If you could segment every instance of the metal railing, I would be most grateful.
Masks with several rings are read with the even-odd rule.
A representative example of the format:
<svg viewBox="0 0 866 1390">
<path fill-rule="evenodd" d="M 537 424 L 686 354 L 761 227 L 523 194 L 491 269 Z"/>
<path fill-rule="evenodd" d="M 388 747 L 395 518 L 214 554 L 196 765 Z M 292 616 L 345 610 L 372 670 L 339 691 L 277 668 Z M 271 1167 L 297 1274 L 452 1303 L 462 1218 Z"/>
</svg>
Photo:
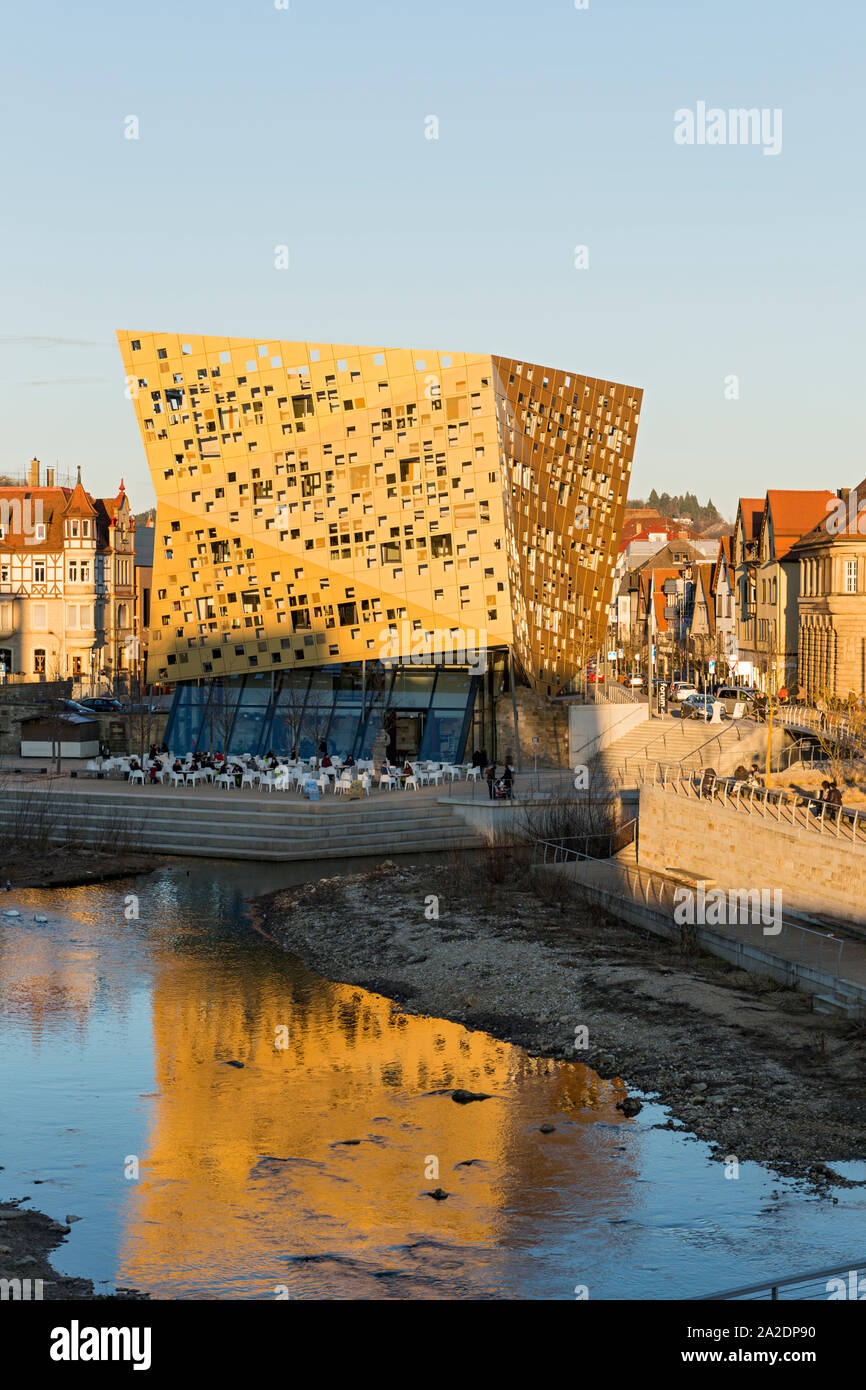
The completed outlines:
<svg viewBox="0 0 866 1390">
<path fill-rule="evenodd" d="M 533 848 L 532 865 L 562 863 L 573 860 L 594 859 L 605 862 L 622 849 L 636 841 L 637 831 L 637 819 L 633 818 L 612 832 L 588 832 L 582 835 L 559 837 L 556 841 L 536 840 Z M 591 855 L 585 850 L 570 847 L 575 843 L 596 845 L 600 841 L 606 841 L 608 845 L 608 856 Z"/>
<path fill-rule="evenodd" d="M 814 709 L 801 705 L 781 705 L 775 709 L 774 718 L 777 722 L 798 727 L 812 729 L 819 735 L 861 750 L 866 750 L 866 743 L 862 729 L 857 727 L 845 716 Z"/>
<path fill-rule="evenodd" d="M 768 822 L 787 825 L 861 845 L 866 844 L 866 813 L 850 807 L 838 806 L 787 788 L 768 788 L 718 776 L 708 783 L 704 771 L 686 772 L 682 769 L 657 763 L 654 768 L 652 783 L 677 795 L 696 800 L 710 800 L 728 809 L 744 812 Z"/>
<path fill-rule="evenodd" d="M 734 895 L 737 920 L 730 924 L 710 922 L 697 923 L 721 933 L 732 926 L 744 933 L 748 941 L 784 961 L 800 967 L 811 967 L 840 978 L 844 941 L 831 934 L 808 928 L 784 918 L 773 922 L 771 932 L 762 918 L 763 903 L 755 903 L 754 896 L 759 890 L 723 890 L 727 904 Z M 606 866 L 628 882 L 628 894 L 606 884 L 581 883 L 581 890 L 615 898 L 628 905 L 636 903 L 666 919 L 680 931 L 695 924 L 681 924 L 673 914 L 683 900 L 676 896 L 691 887 L 689 883 L 616 861 L 566 850 L 555 844 L 548 844 L 549 856 L 544 858 L 544 842 L 536 842 L 532 864 L 553 865 L 579 860 Z M 797 943 L 792 953 L 781 948 L 789 942 Z M 700 888 L 709 881 L 695 878 L 694 882 Z M 744 905 L 741 898 L 745 892 L 749 902 Z"/>
<path fill-rule="evenodd" d="M 776 1279 L 711 1294 L 697 1296 L 697 1301 L 711 1301 L 734 1300 L 755 1301 L 766 1300 L 779 1301 L 792 1300 L 815 1301 L 832 1297 L 828 1288 L 829 1281 L 843 1279 L 846 1295 L 855 1299 L 863 1297 L 859 1292 L 860 1269 L 866 1270 L 866 1257 L 862 1260 L 792 1275 L 787 1275 Z M 837 1287 L 833 1292 L 839 1296 Z"/>
<path fill-rule="evenodd" d="M 623 767 L 628 769 L 636 764 L 657 761 L 649 752 L 660 743 L 665 753 L 671 752 L 678 741 L 682 744 L 692 728 L 692 723 L 681 716 L 679 724 L 663 732 L 642 749 L 626 757 L 623 761 Z M 750 718 L 735 721 L 731 721 L 718 732 L 694 748 L 684 750 L 678 762 L 699 755 L 704 766 L 703 753 L 712 745 L 718 744 L 721 748 L 721 741 L 724 735 L 736 729 L 737 741 L 741 741 L 745 737 L 744 726 L 750 734 L 754 732 L 756 725 Z"/>
<path fill-rule="evenodd" d="M 819 744 L 808 738 L 802 738 L 789 744 L 771 756 L 770 771 L 776 773 L 786 771 L 794 764 L 799 763 L 810 765 L 827 761 L 826 753 L 821 748 Z"/>
<path fill-rule="evenodd" d="M 596 703 L 623 704 L 634 705 L 646 703 L 647 697 L 643 695 L 635 688 L 612 684 L 609 689 L 604 690 L 600 699 L 597 699 Z"/>
</svg>

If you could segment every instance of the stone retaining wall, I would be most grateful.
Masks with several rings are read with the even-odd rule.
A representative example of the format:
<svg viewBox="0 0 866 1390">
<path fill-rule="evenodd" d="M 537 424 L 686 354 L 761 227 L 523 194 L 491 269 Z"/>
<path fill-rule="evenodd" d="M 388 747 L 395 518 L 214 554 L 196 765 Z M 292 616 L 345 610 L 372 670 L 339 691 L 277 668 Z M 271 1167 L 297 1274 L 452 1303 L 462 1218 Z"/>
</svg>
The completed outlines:
<svg viewBox="0 0 866 1390">
<path fill-rule="evenodd" d="M 866 925 L 866 848 L 829 833 L 819 833 L 723 807 L 716 802 L 700 801 L 647 785 L 641 788 L 639 807 L 639 866 L 655 871 L 676 870 L 706 877 L 726 889 L 782 888 L 784 913 L 803 913 Z"/>
</svg>

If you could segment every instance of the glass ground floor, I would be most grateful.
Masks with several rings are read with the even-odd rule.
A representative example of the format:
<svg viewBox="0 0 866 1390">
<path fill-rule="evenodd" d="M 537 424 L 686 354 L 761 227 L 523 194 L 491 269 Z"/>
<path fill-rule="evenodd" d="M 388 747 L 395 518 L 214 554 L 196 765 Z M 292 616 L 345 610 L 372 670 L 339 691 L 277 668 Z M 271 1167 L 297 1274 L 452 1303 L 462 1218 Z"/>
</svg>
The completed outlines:
<svg viewBox="0 0 866 1390">
<path fill-rule="evenodd" d="M 204 750 L 232 753 L 290 753 L 294 748 L 305 758 L 325 744 L 329 753 L 369 757 L 379 732 L 384 729 L 391 761 L 418 758 L 448 761 L 470 757 L 474 748 L 486 748 L 492 758 L 496 755 L 495 707 L 498 697 L 509 690 L 508 652 L 488 653 L 485 673 L 447 665 L 422 667 L 409 663 L 339 663 L 303 670 L 250 674 L 216 680 L 186 683 L 177 686 L 164 738 L 172 752 Z"/>
</svg>

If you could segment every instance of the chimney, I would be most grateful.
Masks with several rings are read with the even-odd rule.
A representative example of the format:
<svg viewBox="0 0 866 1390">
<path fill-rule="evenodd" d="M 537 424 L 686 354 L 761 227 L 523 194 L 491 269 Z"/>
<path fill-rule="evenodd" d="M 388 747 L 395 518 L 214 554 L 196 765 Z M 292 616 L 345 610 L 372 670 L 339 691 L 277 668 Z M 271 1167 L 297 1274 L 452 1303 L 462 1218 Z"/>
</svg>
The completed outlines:
<svg viewBox="0 0 866 1390">
<path fill-rule="evenodd" d="M 46 487 L 50 488 L 54 486 L 54 473 L 55 471 L 53 467 L 48 467 L 46 470 Z"/>
<path fill-rule="evenodd" d="M 39 487 L 39 481 L 40 463 L 38 459 L 34 457 L 30 462 L 28 474 L 28 485 L 33 488 Z"/>
<path fill-rule="evenodd" d="M 846 487 L 842 487 L 837 490 L 837 497 L 843 501 L 847 501 L 850 493 L 850 489 Z"/>
</svg>

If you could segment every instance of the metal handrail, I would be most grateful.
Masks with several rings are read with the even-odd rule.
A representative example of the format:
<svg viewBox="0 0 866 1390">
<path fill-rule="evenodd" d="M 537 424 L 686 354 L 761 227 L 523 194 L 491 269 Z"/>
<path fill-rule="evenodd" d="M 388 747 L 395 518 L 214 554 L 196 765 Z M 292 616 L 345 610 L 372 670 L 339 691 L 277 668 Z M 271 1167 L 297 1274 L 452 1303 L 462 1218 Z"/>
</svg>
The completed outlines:
<svg viewBox="0 0 866 1390">
<path fill-rule="evenodd" d="M 626 831 L 630 832 L 627 837 L 617 848 L 622 849 L 636 840 L 637 830 L 637 818 L 632 818 L 612 832 L 588 833 L 578 836 L 562 836 L 556 841 L 536 840 L 533 849 L 532 866 L 538 863 L 538 851 L 543 850 L 542 864 L 566 862 L 572 859 L 595 859 L 599 858 L 580 851 L 567 848 L 566 843 L 578 840 L 585 843 L 602 839 L 607 839 L 610 845 Z M 611 849 L 610 858 L 616 852 Z M 547 851 L 553 851 L 552 858 Z M 598 862 L 608 862 L 601 859 Z"/>
<path fill-rule="evenodd" d="M 701 754 L 701 763 L 703 767 L 703 752 L 710 744 L 718 742 L 720 752 L 722 735 L 732 730 L 736 731 L 738 741 L 743 740 L 742 726 L 749 724 L 750 732 L 754 732 L 755 721 L 748 717 L 737 720 L 732 720 L 723 728 L 685 756 L 692 757 Z"/>
<path fill-rule="evenodd" d="M 713 782 L 712 799 L 727 809 L 761 815 L 762 819 L 783 822 L 820 833 L 834 834 L 836 838 L 842 838 L 843 826 L 850 824 L 852 843 L 866 844 L 866 812 L 840 806 L 828 813 L 829 804 L 787 788 L 766 788 L 736 781 L 730 777 L 716 777 Z M 685 772 L 676 765 L 669 770 L 667 764 L 655 763 L 653 775 L 653 785 L 660 785 L 663 790 L 697 800 L 709 799 L 704 784 L 705 771 Z M 820 813 L 813 812 L 812 807 L 820 805 Z"/>
<path fill-rule="evenodd" d="M 856 729 L 844 716 L 813 709 L 800 705 L 781 705 L 776 708 L 774 718 L 787 725 L 794 725 L 812 729 L 819 734 L 830 735 L 840 742 L 847 742 L 852 746 L 862 749 L 866 748 L 862 731 Z"/>
<path fill-rule="evenodd" d="M 714 1293 L 697 1296 L 696 1301 L 732 1300 L 769 1292 L 770 1300 L 777 1301 L 779 1289 L 820 1280 L 826 1280 L 830 1277 L 846 1274 L 858 1279 L 860 1268 L 866 1268 L 866 1256 L 863 1260 L 779 1278 L 773 1280 Z"/>
<path fill-rule="evenodd" d="M 728 733 L 732 729 L 736 730 L 738 742 L 744 737 L 742 727 L 749 726 L 749 732 L 753 732 L 756 726 L 755 721 L 748 717 L 738 720 L 731 720 L 724 728 L 684 755 L 684 757 L 692 757 L 706 749 L 709 744 L 721 741 L 722 735 Z M 647 755 L 660 739 L 666 752 L 668 732 L 673 734 L 673 729 L 663 732 L 642 749 L 623 760 L 623 766 L 628 767 L 629 763 L 639 759 L 643 762 L 655 761 Z M 686 731 L 686 721 L 681 717 L 679 725 L 680 736 L 684 738 Z M 701 760 L 703 765 L 703 756 Z"/>
<path fill-rule="evenodd" d="M 583 883 L 584 890 L 608 893 L 624 902 L 641 901 L 646 908 L 673 920 L 676 891 L 685 885 L 640 867 L 633 868 L 621 862 L 563 850 L 561 846 L 548 844 L 548 848 L 560 851 L 562 857 L 542 858 L 542 864 L 563 863 L 573 859 L 610 866 L 615 863 L 616 871 L 637 882 L 631 898 L 614 889 Z M 817 970 L 823 970 L 823 952 L 835 952 L 835 978 L 840 978 L 844 941 L 831 933 L 822 932 L 782 918 L 781 925 L 785 930 L 799 933 L 799 953 L 796 959 L 773 950 L 773 943 L 781 940 L 781 936 L 769 936 L 762 931 L 762 945 L 767 951 L 795 964 L 803 964 L 804 950 L 809 938 L 814 938 L 818 956 Z M 536 851 L 547 843 L 537 840 L 533 856 L 533 866 L 536 862 Z M 761 923 L 749 922 L 738 924 L 748 927 L 761 927 Z M 654 892 L 655 902 L 651 901 Z"/>
<path fill-rule="evenodd" d="M 800 762 L 806 763 L 823 762 L 827 760 L 823 750 L 812 740 L 808 738 L 801 738 L 790 744 L 771 757 L 771 772 L 777 773 L 788 770 L 793 763 Z M 804 756 L 808 750 L 809 757 Z"/>
</svg>

